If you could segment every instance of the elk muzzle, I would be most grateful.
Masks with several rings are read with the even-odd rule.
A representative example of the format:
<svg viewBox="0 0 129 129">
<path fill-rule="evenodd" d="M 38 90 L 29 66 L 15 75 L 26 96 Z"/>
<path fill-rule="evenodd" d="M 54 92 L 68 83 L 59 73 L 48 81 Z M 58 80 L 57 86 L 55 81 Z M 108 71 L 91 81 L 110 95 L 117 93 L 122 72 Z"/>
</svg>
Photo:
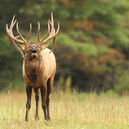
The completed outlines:
<svg viewBox="0 0 129 129">
<path fill-rule="evenodd" d="M 35 56 L 36 58 L 39 51 L 39 46 L 35 45 L 37 44 L 32 44 L 29 48 L 30 53 L 31 51 L 31 57 L 35 58 Z"/>
</svg>

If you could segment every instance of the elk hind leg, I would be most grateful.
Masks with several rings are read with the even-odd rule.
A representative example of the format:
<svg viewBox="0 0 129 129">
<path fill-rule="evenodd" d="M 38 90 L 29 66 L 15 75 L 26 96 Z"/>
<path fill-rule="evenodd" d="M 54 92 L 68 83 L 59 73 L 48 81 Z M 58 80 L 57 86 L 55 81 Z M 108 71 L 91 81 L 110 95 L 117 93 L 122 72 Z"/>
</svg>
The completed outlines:
<svg viewBox="0 0 129 129">
<path fill-rule="evenodd" d="M 49 110 L 50 96 L 53 85 L 54 76 L 52 76 L 48 81 L 47 90 L 46 103 L 47 113 L 47 117 L 49 121 L 50 119 L 50 114 Z"/>
<path fill-rule="evenodd" d="M 47 89 L 47 85 L 45 85 L 40 88 L 41 92 L 41 95 L 42 107 L 44 114 L 45 120 L 47 120 L 46 107 L 46 99 Z"/>
</svg>

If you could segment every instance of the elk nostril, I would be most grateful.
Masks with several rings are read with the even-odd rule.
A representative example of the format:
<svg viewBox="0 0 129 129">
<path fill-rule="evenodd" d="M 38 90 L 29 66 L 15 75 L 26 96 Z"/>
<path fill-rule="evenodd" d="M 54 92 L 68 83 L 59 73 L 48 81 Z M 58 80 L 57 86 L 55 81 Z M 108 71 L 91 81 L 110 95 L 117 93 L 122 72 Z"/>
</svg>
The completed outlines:
<svg viewBox="0 0 129 129">
<path fill-rule="evenodd" d="M 33 50 L 32 53 L 37 53 L 37 51 Z"/>
</svg>

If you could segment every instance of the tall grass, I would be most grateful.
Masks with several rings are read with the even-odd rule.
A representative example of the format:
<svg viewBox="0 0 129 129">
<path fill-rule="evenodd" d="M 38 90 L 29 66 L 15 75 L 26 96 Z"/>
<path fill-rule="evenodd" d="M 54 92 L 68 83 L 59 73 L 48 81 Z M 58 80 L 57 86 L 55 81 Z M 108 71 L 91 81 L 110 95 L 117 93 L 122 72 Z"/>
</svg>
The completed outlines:
<svg viewBox="0 0 129 129">
<path fill-rule="evenodd" d="M 27 122 L 24 121 L 25 113 L 25 109 L 26 97 L 25 92 L 9 91 L 5 93 L 6 92 L 1 92 L 0 97 L 0 129 L 54 129 L 128 129 L 129 127 L 129 100 L 128 96 L 126 96 L 120 97 L 115 94 L 111 92 L 106 94 L 104 93 L 98 95 L 95 93 L 80 93 L 80 94 L 75 91 L 71 93 L 64 92 L 60 90 L 56 91 L 58 92 L 53 92 L 51 96 L 50 108 L 51 116 L 51 121 L 48 122 L 44 120 L 43 112 L 41 107 L 41 103 L 40 101 L 39 112 L 40 120 L 36 121 L 35 120 L 35 104 L 34 95 L 33 93 L 31 108 L 29 112 L 29 121 Z"/>
</svg>

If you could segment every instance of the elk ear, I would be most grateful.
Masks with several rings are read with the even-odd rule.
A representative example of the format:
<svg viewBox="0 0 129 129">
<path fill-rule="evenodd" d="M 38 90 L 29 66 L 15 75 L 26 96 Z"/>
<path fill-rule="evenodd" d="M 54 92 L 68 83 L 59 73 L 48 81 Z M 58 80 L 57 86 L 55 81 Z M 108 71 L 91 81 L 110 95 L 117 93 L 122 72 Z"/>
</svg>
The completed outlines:
<svg viewBox="0 0 129 129">
<path fill-rule="evenodd" d="M 26 48 L 25 45 L 20 45 L 20 48 L 25 51 Z"/>
<path fill-rule="evenodd" d="M 50 45 L 48 44 L 44 44 L 43 46 L 42 44 L 42 49 L 44 49 L 48 47 Z"/>
</svg>

